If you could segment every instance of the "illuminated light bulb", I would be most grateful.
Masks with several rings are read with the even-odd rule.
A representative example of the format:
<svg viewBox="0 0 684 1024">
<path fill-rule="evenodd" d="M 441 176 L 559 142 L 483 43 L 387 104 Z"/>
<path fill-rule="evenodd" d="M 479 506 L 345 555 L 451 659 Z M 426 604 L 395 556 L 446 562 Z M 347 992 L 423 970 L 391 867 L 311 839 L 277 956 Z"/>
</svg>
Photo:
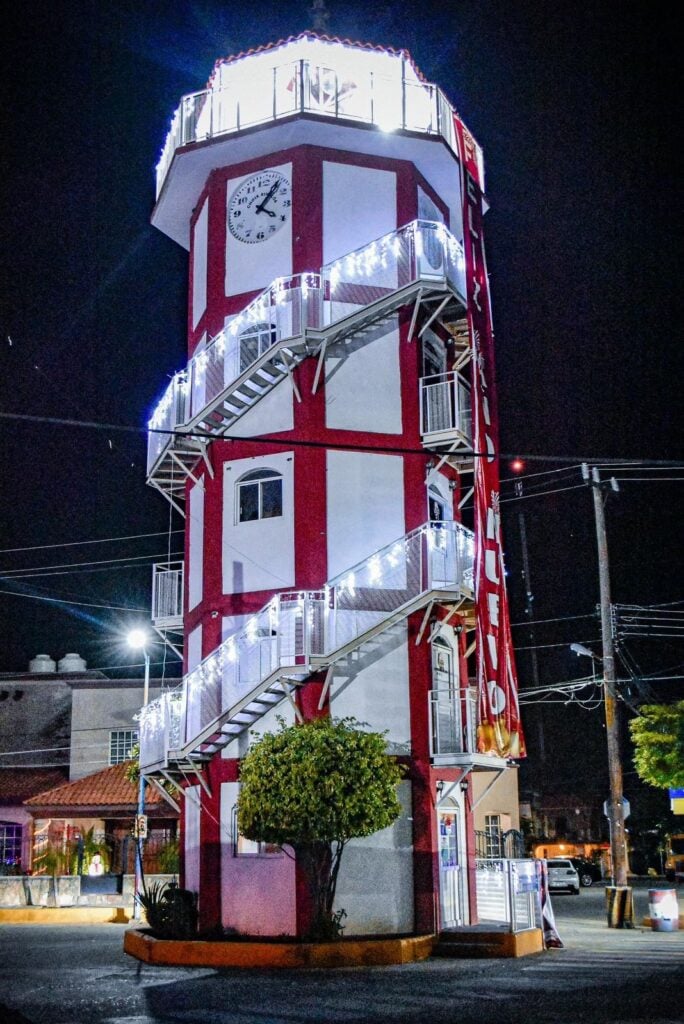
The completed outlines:
<svg viewBox="0 0 684 1024">
<path fill-rule="evenodd" d="M 368 563 L 368 567 L 369 583 L 374 584 L 380 582 L 382 578 L 382 571 L 380 558 L 376 555 L 371 557 Z"/>
<path fill-rule="evenodd" d="M 207 355 L 206 350 L 203 350 L 195 356 L 193 361 L 195 365 L 196 371 L 199 377 L 203 376 L 207 363 Z"/>
<path fill-rule="evenodd" d="M 303 298 L 306 299 L 308 295 L 309 289 L 309 284 L 305 275 L 302 280 L 301 287 L 301 293 Z"/>
</svg>

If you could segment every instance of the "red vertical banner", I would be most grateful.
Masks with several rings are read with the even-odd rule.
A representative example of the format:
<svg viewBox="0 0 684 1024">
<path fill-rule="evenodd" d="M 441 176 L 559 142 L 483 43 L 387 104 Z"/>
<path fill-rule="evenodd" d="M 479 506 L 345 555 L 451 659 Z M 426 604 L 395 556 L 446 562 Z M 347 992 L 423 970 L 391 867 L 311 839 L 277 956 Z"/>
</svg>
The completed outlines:
<svg viewBox="0 0 684 1024">
<path fill-rule="evenodd" d="M 498 423 L 494 390 L 494 350 L 489 287 L 483 239 L 483 185 L 480 152 L 472 137 L 456 114 L 454 124 L 460 160 L 467 309 L 472 361 L 473 444 L 475 454 L 475 578 L 478 711 L 477 745 L 479 752 L 506 757 L 523 758 L 526 753 L 519 711 L 516 674 L 505 580 L 499 506 Z"/>
</svg>

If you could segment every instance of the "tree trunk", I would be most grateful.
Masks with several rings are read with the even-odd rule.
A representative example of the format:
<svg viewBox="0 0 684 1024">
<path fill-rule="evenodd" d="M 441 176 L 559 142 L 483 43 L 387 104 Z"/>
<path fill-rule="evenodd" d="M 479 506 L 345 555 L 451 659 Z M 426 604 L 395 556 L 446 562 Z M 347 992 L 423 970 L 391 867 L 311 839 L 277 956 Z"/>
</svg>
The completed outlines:
<svg viewBox="0 0 684 1024">
<path fill-rule="evenodd" d="M 340 937 L 340 926 L 333 913 L 333 908 L 340 860 L 344 844 L 339 842 L 333 850 L 332 844 L 321 842 L 297 846 L 295 850 L 298 864 L 303 874 L 311 904 L 310 917 L 301 937 L 316 941 L 325 941 Z"/>
</svg>

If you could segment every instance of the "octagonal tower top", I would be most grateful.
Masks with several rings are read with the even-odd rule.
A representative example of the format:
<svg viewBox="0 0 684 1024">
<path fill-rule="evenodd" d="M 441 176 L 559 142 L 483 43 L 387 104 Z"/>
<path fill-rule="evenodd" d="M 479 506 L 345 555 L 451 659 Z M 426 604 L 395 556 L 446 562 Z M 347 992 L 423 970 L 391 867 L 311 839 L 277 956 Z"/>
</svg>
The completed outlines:
<svg viewBox="0 0 684 1024">
<path fill-rule="evenodd" d="M 397 50 L 307 32 L 217 61 L 205 90 L 183 96 L 174 115 L 157 168 L 157 200 L 152 223 L 187 248 L 189 215 L 211 170 L 228 162 L 235 162 L 295 143 L 338 146 L 344 133 L 344 145 L 359 152 L 377 153 L 379 149 L 421 164 L 434 163 L 435 149 L 428 158 L 426 148 L 414 145 L 419 140 L 446 143 L 452 159 L 457 152 L 453 121 L 454 109 L 440 88 L 426 81 L 406 50 Z M 482 176 L 482 154 L 476 147 Z"/>
</svg>

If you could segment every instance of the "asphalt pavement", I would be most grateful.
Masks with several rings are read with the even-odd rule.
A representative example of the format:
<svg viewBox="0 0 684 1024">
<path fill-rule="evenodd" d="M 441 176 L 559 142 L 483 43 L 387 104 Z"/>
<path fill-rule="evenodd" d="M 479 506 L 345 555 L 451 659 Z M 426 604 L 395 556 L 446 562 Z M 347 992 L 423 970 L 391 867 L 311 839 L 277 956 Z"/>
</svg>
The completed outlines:
<svg viewBox="0 0 684 1024">
<path fill-rule="evenodd" d="M 485 1024 L 674 1024 L 682 1024 L 684 1001 L 684 931 L 656 932 L 639 924 L 632 930 L 609 930 L 605 924 L 603 887 L 582 890 L 580 896 L 557 895 L 552 899 L 564 948 L 516 960 L 435 960 L 387 968 L 353 968 L 331 971 L 249 971 L 152 967 L 132 960 L 121 951 L 125 926 L 111 924 L 74 926 L 6 925 L 0 929 L 0 1024 L 373 1024 Z M 648 912 L 647 888 L 635 889 L 637 921 Z"/>
</svg>

